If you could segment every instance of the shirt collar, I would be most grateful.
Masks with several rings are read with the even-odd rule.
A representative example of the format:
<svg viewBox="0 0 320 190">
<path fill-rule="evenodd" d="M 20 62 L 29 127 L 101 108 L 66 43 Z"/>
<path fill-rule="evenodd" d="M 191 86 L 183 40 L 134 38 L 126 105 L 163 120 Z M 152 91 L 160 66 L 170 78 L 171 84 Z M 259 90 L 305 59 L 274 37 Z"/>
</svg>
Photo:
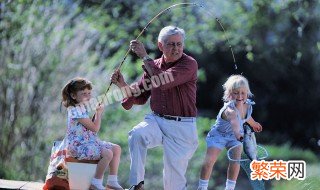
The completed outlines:
<svg viewBox="0 0 320 190">
<path fill-rule="evenodd" d="M 161 56 L 161 67 L 169 68 L 176 64 L 178 62 L 186 56 L 186 55 L 184 52 L 181 57 L 177 60 L 174 62 L 170 62 L 166 63 L 165 60 L 164 55 Z"/>
</svg>

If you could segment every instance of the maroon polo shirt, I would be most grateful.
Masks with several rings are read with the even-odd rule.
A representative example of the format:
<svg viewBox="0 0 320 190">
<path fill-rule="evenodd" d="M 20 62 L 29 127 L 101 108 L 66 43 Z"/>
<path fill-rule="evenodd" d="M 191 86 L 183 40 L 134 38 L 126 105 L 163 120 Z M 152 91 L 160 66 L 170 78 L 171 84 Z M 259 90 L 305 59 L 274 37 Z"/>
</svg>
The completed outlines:
<svg viewBox="0 0 320 190">
<path fill-rule="evenodd" d="M 164 56 L 155 60 L 145 61 L 144 64 L 149 66 L 152 70 L 152 74 L 148 73 L 146 69 L 142 77 L 138 83 L 139 88 L 142 93 L 138 96 L 133 96 L 126 98 L 122 101 L 122 106 L 128 111 L 134 104 L 139 105 L 145 104 L 151 95 L 150 105 L 151 110 L 159 114 L 186 117 L 196 117 L 197 113 L 196 102 L 196 92 L 197 72 L 198 66 L 196 60 L 184 53 L 181 58 L 174 62 L 170 63 L 165 63 Z M 165 76 L 163 75 L 172 76 L 170 82 L 166 83 L 168 80 L 163 81 L 159 86 L 155 85 L 150 89 L 145 87 L 151 87 L 151 79 L 158 82 L 153 84 L 159 84 L 159 81 L 154 79 L 164 78 L 158 76 Z"/>
</svg>

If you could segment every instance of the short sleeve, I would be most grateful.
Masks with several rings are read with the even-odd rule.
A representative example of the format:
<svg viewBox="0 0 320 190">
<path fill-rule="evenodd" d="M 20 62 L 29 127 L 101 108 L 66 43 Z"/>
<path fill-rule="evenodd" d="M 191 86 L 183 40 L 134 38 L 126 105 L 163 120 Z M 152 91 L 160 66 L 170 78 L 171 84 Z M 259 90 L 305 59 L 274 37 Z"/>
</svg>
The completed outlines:
<svg viewBox="0 0 320 190">
<path fill-rule="evenodd" d="M 255 105 L 255 102 L 250 99 L 247 99 L 246 104 L 248 104 L 248 107 L 246 120 L 248 120 L 251 116 L 253 111 L 253 107 L 251 106 Z"/>
<path fill-rule="evenodd" d="M 75 119 L 85 118 L 89 118 L 89 117 L 88 113 L 86 109 L 80 106 L 75 106 L 77 107 L 70 106 L 72 107 L 68 107 L 68 118 Z"/>
<path fill-rule="evenodd" d="M 236 105 L 234 100 L 232 100 L 230 101 L 225 103 L 226 107 L 228 107 L 232 109 L 233 110 L 235 110 L 236 106 Z"/>
<path fill-rule="evenodd" d="M 247 99 L 246 104 L 253 105 L 255 105 L 255 102 L 253 100 L 249 99 Z"/>
</svg>

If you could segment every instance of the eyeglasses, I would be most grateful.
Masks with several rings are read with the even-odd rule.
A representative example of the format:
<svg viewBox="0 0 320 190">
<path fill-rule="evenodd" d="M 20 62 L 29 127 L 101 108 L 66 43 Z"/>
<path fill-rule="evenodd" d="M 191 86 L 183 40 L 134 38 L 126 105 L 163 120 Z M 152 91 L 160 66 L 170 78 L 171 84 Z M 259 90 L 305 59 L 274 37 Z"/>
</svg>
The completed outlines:
<svg viewBox="0 0 320 190">
<path fill-rule="evenodd" d="M 172 42 L 168 42 L 170 43 L 166 43 L 166 46 L 171 47 L 169 48 L 178 47 L 179 48 L 183 46 L 183 43 L 181 42 L 176 42 L 178 43 Z"/>
</svg>

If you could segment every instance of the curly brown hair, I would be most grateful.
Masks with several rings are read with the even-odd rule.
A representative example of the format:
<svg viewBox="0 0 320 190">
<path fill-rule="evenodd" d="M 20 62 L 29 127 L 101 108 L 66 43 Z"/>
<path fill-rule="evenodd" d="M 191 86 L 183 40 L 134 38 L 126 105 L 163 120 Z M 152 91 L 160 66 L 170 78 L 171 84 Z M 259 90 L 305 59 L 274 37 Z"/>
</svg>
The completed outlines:
<svg viewBox="0 0 320 190">
<path fill-rule="evenodd" d="M 78 77 L 76 77 L 68 82 L 63 88 L 62 91 L 62 103 L 65 107 L 74 106 L 78 103 L 75 99 L 73 99 L 71 95 L 73 94 L 73 95 L 77 93 L 79 91 L 87 89 L 92 90 L 92 85 L 90 81 L 84 78 Z"/>
</svg>

